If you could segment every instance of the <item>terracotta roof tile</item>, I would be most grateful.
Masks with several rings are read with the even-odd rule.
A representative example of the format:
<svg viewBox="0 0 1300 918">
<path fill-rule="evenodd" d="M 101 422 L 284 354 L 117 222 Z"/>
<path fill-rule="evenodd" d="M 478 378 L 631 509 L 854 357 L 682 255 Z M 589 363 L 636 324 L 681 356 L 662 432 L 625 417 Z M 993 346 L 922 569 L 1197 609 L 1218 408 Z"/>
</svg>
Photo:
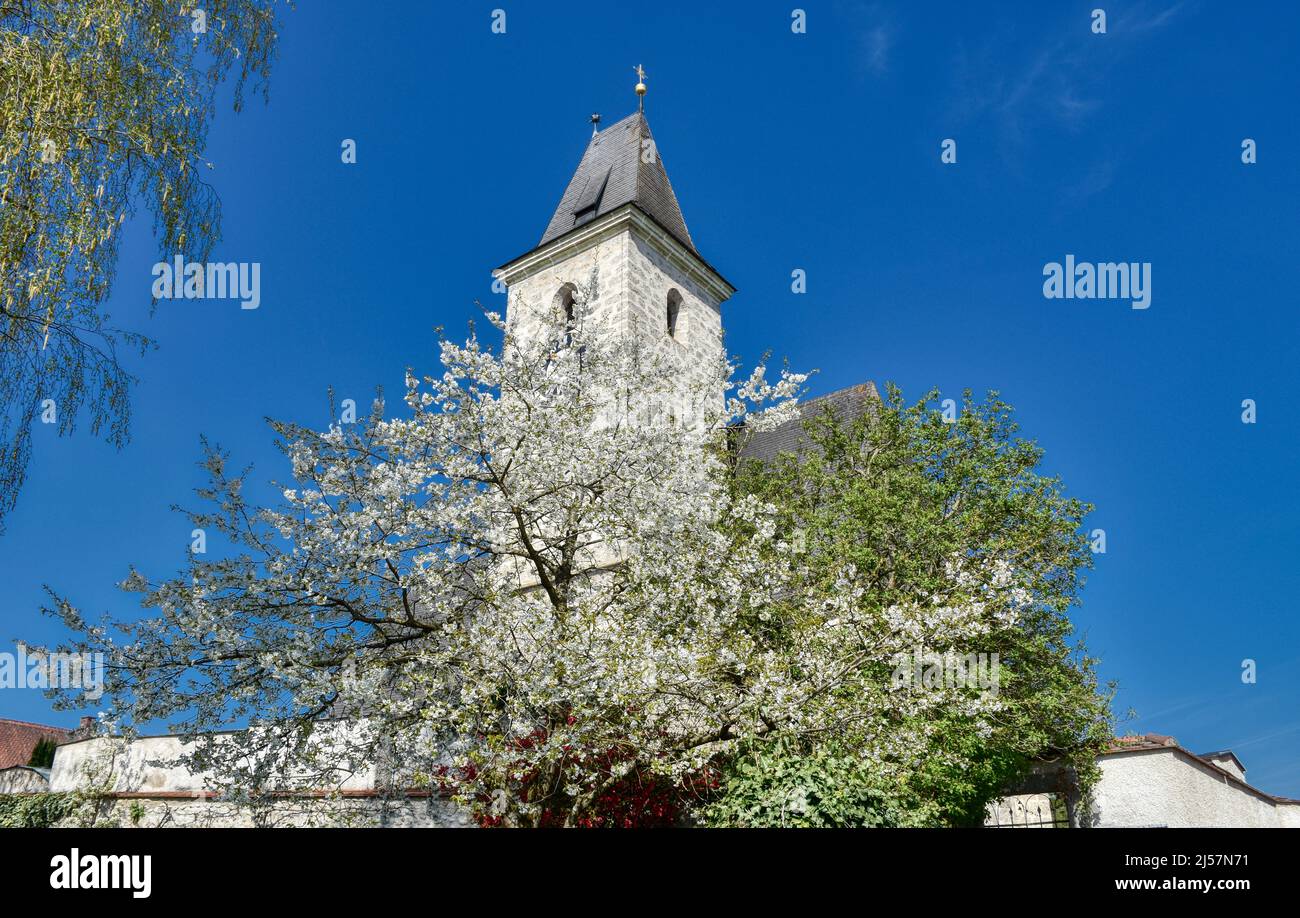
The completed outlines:
<svg viewBox="0 0 1300 918">
<path fill-rule="evenodd" d="M 1173 747 L 1178 747 L 1177 741 L 1171 736 L 1153 733 L 1130 735 L 1115 738 L 1107 752 L 1134 751 L 1140 749 L 1149 749 Z"/>
<path fill-rule="evenodd" d="M 57 740 L 63 740 L 69 737 L 72 731 L 62 728 L 28 722 L 4 719 L 0 719 L 0 768 L 27 764 L 36 745 L 43 738 L 47 737 Z"/>
</svg>

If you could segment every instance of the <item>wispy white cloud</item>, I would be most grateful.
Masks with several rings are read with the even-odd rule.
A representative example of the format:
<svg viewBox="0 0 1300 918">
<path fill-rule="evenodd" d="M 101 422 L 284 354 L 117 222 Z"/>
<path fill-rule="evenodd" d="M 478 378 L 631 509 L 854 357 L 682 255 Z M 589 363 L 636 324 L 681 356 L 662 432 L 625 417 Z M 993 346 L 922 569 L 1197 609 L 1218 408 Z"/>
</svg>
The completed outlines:
<svg viewBox="0 0 1300 918">
<path fill-rule="evenodd" d="M 894 51 L 900 31 L 894 11 L 878 2 L 840 2 L 835 5 L 836 18 L 846 25 L 846 35 L 855 51 L 855 63 L 860 72 L 879 78 L 889 72 L 894 62 Z"/>
<path fill-rule="evenodd" d="M 1112 185 L 1117 169 L 1117 163 L 1115 159 L 1107 157 L 1099 160 L 1078 180 L 1064 189 L 1064 194 L 1074 200 L 1081 200 L 1104 191 Z"/>
<path fill-rule="evenodd" d="M 877 24 L 866 31 L 862 38 L 865 65 L 873 73 L 881 75 L 888 71 L 890 60 L 890 53 L 893 43 L 893 29 L 889 26 L 882 24 Z"/>
<path fill-rule="evenodd" d="M 1105 78 L 1109 63 L 1132 50 L 1134 37 L 1169 25 L 1187 4 L 1185 0 L 1170 5 L 1138 4 L 1110 23 L 1106 37 L 1094 37 L 1087 32 L 1089 22 L 1075 17 L 1040 36 L 1027 36 L 1010 23 L 993 32 L 976 47 L 962 46 L 953 59 L 954 88 L 949 116 L 957 125 L 988 122 L 1001 138 L 1004 158 L 1015 162 L 1045 124 L 1070 133 L 1082 131 L 1102 115 L 1111 86 Z M 1094 163 L 1066 193 L 1074 199 L 1086 198 L 1109 188 L 1119 167 L 1109 153 Z M 1105 45 L 1086 44 L 1094 40 Z"/>
<path fill-rule="evenodd" d="M 1079 51 L 1080 30 L 1086 29 L 1086 22 L 1073 21 L 1052 33 L 1032 40 L 1004 31 L 992 36 L 975 52 L 963 49 L 954 61 L 959 114 L 972 119 L 992 112 L 1004 121 L 1012 134 L 1021 134 L 1021 120 L 1044 114 L 1071 128 L 1103 108 L 1105 59 Z M 1112 23 L 1104 40 L 1108 50 L 1123 54 L 1128 37 L 1163 27 L 1172 21 L 1185 5 L 1184 1 L 1155 11 L 1148 2 L 1129 9 L 1121 20 Z M 1027 47 L 1037 49 L 1027 58 L 1017 56 L 1018 49 Z"/>
<path fill-rule="evenodd" d="M 1228 748 L 1235 750 L 1290 734 L 1300 731 L 1300 722 L 1298 722 L 1279 730 L 1275 730 L 1231 743 Z"/>
<path fill-rule="evenodd" d="M 1148 2 L 1138 3 L 1124 12 L 1120 19 L 1115 22 L 1115 32 L 1120 35 L 1132 35 L 1160 28 L 1172 21 L 1186 5 L 1185 0 L 1180 1 L 1164 8 L 1153 10 L 1154 4 Z"/>
</svg>

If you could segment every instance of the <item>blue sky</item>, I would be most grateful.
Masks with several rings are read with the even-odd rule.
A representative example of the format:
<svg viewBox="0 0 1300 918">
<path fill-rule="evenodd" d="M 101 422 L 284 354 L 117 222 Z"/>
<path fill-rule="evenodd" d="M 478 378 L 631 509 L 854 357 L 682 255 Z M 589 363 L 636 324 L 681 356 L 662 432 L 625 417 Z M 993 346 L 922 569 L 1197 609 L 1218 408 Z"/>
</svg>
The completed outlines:
<svg viewBox="0 0 1300 918">
<path fill-rule="evenodd" d="M 134 615 L 130 598 L 114 589 L 131 564 L 162 578 L 182 564 L 190 526 L 168 506 L 192 502 L 202 433 L 269 478 L 283 475 L 264 416 L 328 424 L 327 386 L 366 405 L 377 384 L 400 393 L 404 369 L 435 366 L 435 325 L 456 332 L 477 314 L 473 300 L 501 307 L 489 271 L 535 245 L 587 142 L 592 110 L 611 123 L 635 108 L 633 64 L 648 70 L 647 114 L 697 247 L 740 291 L 723 309 L 729 350 L 750 361 L 768 349 L 814 376 L 814 395 L 868 379 L 897 382 L 907 392 L 998 389 L 1017 409 L 1024 433 L 1046 448 L 1046 468 L 1098 508 L 1088 522 L 1108 535 L 1075 619 L 1121 691 L 1116 706 L 1142 715 L 1125 727 L 1171 734 L 1195 751 L 1233 747 L 1260 788 L 1300 798 L 1300 640 L 1295 405 L 1300 181 L 1293 49 L 1300 13 L 1292 3 L 1107 2 L 1107 34 L 1091 33 L 1089 3 L 804 3 L 808 33 L 792 34 L 789 4 L 495 2 L 484 4 L 306 2 L 285 17 L 270 99 L 235 115 L 222 99 L 208 149 L 226 223 L 213 259 L 262 263 L 262 307 L 244 312 L 233 301 L 166 301 L 149 317 L 150 268 L 161 256 L 146 217 L 128 225 L 111 310 L 119 324 L 157 337 L 162 348 L 129 364 L 139 374 L 132 443 L 119 453 L 83 433 L 61 440 L 39 424 L 29 480 L 0 540 L 0 642 L 55 640 L 57 628 L 37 615 L 46 582 L 89 611 Z M 1045 300 L 1041 268 L 1069 253 L 1084 261 L 1151 262 L 1152 302 L 1145 311 L 1116 300 Z M 0 694 L 0 716 L 66 723 L 38 691 Z M 507 33 L 491 34 L 491 7 L 505 4 Z M 357 139 L 358 164 L 340 163 L 341 139 Z M 1240 423 L 1242 399 L 1258 401 L 1259 423 Z M 957 140 L 958 163 L 940 164 L 942 139 Z M 1241 163 L 1242 138 L 1258 142 L 1258 163 Z M 807 271 L 808 293 L 790 292 L 792 269 Z M 1258 683 L 1240 682 L 1244 658 L 1257 660 Z"/>
</svg>

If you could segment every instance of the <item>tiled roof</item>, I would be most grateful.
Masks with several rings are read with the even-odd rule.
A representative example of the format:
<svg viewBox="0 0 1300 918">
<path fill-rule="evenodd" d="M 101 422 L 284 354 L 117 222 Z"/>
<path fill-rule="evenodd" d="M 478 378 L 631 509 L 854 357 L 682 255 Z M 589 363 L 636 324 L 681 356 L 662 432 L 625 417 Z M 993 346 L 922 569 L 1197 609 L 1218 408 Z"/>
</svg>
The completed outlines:
<svg viewBox="0 0 1300 918">
<path fill-rule="evenodd" d="M 539 243 L 543 245 L 594 219 L 630 203 L 637 206 L 696 255 L 695 249 L 657 147 L 643 145 L 643 141 L 653 141 L 647 121 L 641 113 L 635 113 L 593 136 L 581 161 Z"/>
<path fill-rule="evenodd" d="M 1110 754 L 1122 752 L 1140 751 L 1161 748 L 1181 748 L 1174 737 L 1155 733 L 1148 733 L 1139 735 L 1129 735 L 1115 738 L 1104 754 Z"/>
<path fill-rule="evenodd" d="M 783 453 L 800 453 L 809 445 L 810 439 L 804 425 L 806 421 L 828 411 L 842 421 L 851 421 L 861 416 L 874 404 L 879 403 L 880 399 L 874 383 L 867 382 L 800 403 L 798 417 L 769 430 L 753 433 L 739 432 L 741 458 L 770 461 Z"/>
<path fill-rule="evenodd" d="M 49 737 L 58 741 L 70 737 L 71 731 L 61 728 L 21 721 L 0 719 L 0 769 L 18 765 L 26 765 L 30 759 L 32 752 L 41 738 Z"/>
</svg>

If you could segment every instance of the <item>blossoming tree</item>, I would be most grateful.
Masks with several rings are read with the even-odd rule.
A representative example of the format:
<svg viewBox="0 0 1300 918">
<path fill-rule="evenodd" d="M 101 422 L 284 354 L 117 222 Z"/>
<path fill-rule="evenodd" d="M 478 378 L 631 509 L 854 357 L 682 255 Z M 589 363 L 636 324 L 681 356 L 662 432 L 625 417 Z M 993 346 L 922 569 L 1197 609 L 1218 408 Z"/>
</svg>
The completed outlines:
<svg viewBox="0 0 1300 918">
<path fill-rule="evenodd" d="M 721 365 L 712 382 L 690 383 L 673 356 L 603 326 L 598 308 L 573 316 L 540 310 L 526 330 L 488 314 L 502 346 L 443 341 L 441 375 L 407 379 L 406 411 L 394 418 L 380 399 L 365 420 L 320 431 L 274 422 L 293 473 L 276 507 L 254 507 L 221 451 L 208 450 L 210 509 L 190 513 L 195 526 L 224 536 L 231 548 L 215 561 L 195 554 L 182 575 L 156 583 L 134 571 L 125 583 L 153 614 L 133 623 L 92 623 L 61 597 L 52 607 L 90 648 L 109 651 L 113 718 L 126 729 L 163 719 L 198 738 L 182 761 L 250 800 L 265 789 L 336 786 L 377 761 L 393 787 L 427 786 L 450 792 L 489 825 L 595 825 L 673 822 L 715 785 L 718 763 L 756 742 L 851 736 L 857 762 L 896 769 L 916 760 L 921 724 L 944 714 L 984 723 L 999 711 L 997 697 L 956 684 L 917 694 L 891 691 L 889 671 L 914 646 L 961 650 L 1015 618 L 1031 599 L 998 557 L 948 556 L 942 575 L 883 605 L 872 600 L 873 580 L 848 556 L 823 580 L 807 576 L 804 539 L 776 500 L 737 486 L 728 434 L 737 424 L 759 427 L 789 418 L 804 377 L 786 372 L 770 384 L 762 367 L 738 381 Z M 213 729 L 245 723 L 252 729 L 216 736 Z"/>
</svg>

